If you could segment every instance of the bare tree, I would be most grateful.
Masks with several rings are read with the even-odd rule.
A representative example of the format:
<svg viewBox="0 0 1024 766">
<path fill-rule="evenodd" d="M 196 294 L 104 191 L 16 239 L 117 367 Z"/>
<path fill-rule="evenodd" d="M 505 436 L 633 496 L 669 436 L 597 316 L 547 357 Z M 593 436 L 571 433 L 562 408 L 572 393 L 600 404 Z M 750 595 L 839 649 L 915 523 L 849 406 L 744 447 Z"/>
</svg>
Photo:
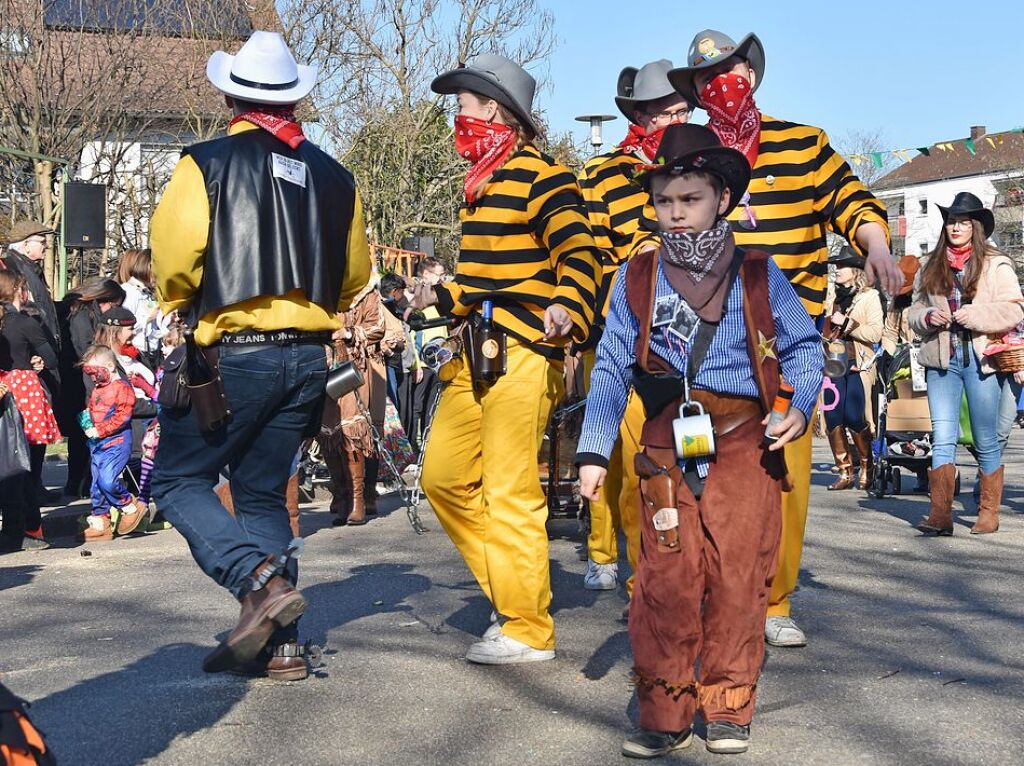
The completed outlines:
<svg viewBox="0 0 1024 766">
<path fill-rule="evenodd" d="M 422 232 L 436 235 L 439 254 L 452 259 L 457 249 L 458 211 L 465 165 L 452 150 L 452 132 L 444 100 L 428 89 L 432 78 L 483 51 L 499 52 L 531 69 L 540 82 L 546 80 L 544 65 L 554 46 L 552 15 L 530 0 L 285 0 L 282 15 L 289 41 L 300 59 L 317 63 L 321 75 L 314 97 L 321 135 L 316 137 L 354 171 L 362 193 L 372 238 L 380 244 L 398 245 L 404 235 Z"/>
</svg>

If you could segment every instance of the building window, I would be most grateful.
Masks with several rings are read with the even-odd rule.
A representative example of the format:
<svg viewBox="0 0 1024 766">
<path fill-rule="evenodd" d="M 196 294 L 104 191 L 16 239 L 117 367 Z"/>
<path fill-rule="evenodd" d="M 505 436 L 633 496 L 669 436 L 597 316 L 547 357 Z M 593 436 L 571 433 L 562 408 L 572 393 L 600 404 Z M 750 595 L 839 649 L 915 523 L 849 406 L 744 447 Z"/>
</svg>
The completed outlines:
<svg viewBox="0 0 1024 766">
<path fill-rule="evenodd" d="M 1021 248 L 1024 244 L 1024 233 L 1021 223 L 1007 225 L 1002 231 L 999 238 L 1001 248 L 1006 249 Z"/>
<path fill-rule="evenodd" d="M 928 211 L 928 203 L 927 199 L 920 199 L 919 202 L 919 207 L 920 205 L 919 212 L 922 214 L 926 215 Z"/>
<path fill-rule="evenodd" d="M 906 245 L 905 238 L 901 237 L 893 237 L 891 248 L 892 255 L 898 258 L 902 257 L 906 255 L 905 248 Z"/>
<path fill-rule="evenodd" d="M 921 255 L 927 255 L 930 251 L 930 249 L 927 242 L 923 241 L 919 243 L 919 247 Z"/>
<path fill-rule="evenodd" d="M 905 204 L 905 200 L 900 200 L 898 207 L 898 216 L 905 216 L 905 211 L 906 206 Z"/>
<path fill-rule="evenodd" d="M 28 35 L 22 30 L 18 29 L 0 29 L 0 56 L 21 57 L 28 55 L 30 51 L 30 43 Z"/>
</svg>

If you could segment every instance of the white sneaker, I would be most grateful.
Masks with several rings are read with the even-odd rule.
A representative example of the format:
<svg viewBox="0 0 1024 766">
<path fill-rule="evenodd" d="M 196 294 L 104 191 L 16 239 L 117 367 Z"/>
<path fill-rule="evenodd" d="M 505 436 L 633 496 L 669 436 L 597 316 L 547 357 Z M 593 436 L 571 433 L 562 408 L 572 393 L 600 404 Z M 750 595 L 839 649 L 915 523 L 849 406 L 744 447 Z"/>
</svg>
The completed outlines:
<svg viewBox="0 0 1024 766">
<path fill-rule="evenodd" d="M 482 637 L 483 641 L 493 640 L 501 634 L 501 628 L 505 620 L 505 618 L 492 610 L 490 618 L 491 624 L 483 634 Z"/>
<path fill-rule="evenodd" d="M 617 564 L 597 564 L 592 560 L 588 560 L 587 570 L 584 576 L 584 588 L 590 590 L 613 590 L 617 588 L 618 584 L 617 575 L 618 573 Z"/>
<path fill-rule="evenodd" d="M 779 647 L 802 647 L 807 645 L 807 639 L 804 633 L 790 617 L 767 617 L 765 624 L 765 640 L 769 645 Z"/>
<path fill-rule="evenodd" d="M 499 633 L 498 637 L 488 640 L 482 640 L 472 645 L 467 652 L 466 659 L 472 663 L 494 665 L 523 663 L 544 661 L 554 659 L 555 655 L 555 650 L 540 650 L 529 646 L 506 635 Z"/>
</svg>

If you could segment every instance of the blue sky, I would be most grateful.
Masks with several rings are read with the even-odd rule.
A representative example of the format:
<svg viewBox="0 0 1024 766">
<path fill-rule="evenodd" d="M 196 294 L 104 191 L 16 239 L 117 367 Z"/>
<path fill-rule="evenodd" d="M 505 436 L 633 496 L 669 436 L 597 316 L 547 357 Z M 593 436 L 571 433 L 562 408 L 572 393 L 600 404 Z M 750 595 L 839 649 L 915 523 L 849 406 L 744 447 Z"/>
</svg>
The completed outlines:
<svg viewBox="0 0 1024 766">
<path fill-rule="evenodd" d="M 588 128 L 572 119 L 578 114 L 601 112 L 619 115 L 612 97 L 620 68 L 664 57 L 681 66 L 693 35 L 707 27 L 719 29 L 738 40 L 752 30 L 760 37 L 766 49 L 766 72 L 756 100 L 766 114 L 822 127 L 835 139 L 852 131 L 881 131 L 888 148 L 910 148 L 967 136 L 969 125 L 986 125 L 991 132 L 1024 126 L 1024 87 L 1021 34 L 1024 29 L 1024 3 L 1008 0 L 968 3 L 940 0 L 927 3 L 871 0 L 848 2 L 821 0 L 698 3 L 691 0 L 616 0 L 539 0 L 554 13 L 559 44 L 550 64 L 551 88 L 540 94 L 539 106 L 546 111 L 554 133 L 569 130 L 582 139 Z M 617 142 L 626 131 L 626 121 L 621 117 L 606 126 L 605 142 Z"/>
</svg>

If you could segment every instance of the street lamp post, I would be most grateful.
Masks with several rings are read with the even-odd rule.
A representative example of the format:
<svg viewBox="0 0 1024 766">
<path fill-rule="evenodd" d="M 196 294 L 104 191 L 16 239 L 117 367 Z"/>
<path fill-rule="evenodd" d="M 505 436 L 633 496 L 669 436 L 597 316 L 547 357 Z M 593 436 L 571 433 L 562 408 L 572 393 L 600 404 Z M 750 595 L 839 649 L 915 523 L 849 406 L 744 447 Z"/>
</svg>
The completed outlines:
<svg viewBox="0 0 1024 766">
<path fill-rule="evenodd" d="M 616 120 L 618 116 L 605 114 L 587 114 L 575 117 L 576 121 L 584 122 L 590 124 L 590 142 L 593 148 L 594 153 L 597 154 L 603 144 L 602 129 L 602 123 L 609 121 Z"/>
</svg>

